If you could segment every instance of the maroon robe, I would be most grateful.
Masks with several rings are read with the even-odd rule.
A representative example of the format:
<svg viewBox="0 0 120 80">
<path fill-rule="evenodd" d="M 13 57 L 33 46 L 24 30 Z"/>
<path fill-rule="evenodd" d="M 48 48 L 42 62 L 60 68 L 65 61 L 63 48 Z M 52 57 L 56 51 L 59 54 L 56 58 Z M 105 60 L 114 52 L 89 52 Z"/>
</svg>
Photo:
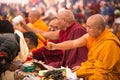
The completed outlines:
<svg viewBox="0 0 120 80">
<path fill-rule="evenodd" d="M 69 66 L 67 67 L 71 68 L 75 66 L 77 66 L 81 64 L 81 62 L 83 62 L 87 60 L 87 53 L 88 51 L 86 47 L 80 47 L 82 48 L 78 48 L 67 50 L 65 50 L 63 54 L 63 57 L 61 65 L 65 67 Z M 59 41 L 61 42 L 69 40 L 73 40 L 80 37 L 86 33 L 86 32 L 85 28 L 79 25 L 78 23 L 74 22 L 65 30 L 66 31 L 62 30 L 60 31 L 59 36 Z"/>
<path fill-rule="evenodd" d="M 63 56 L 63 52 L 60 50 L 53 50 L 55 51 L 48 50 L 44 47 L 37 49 L 33 51 L 32 50 L 33 56 L 33 58 L 38 60 L 42 60 L 41 61 L 45 62 L 45 64 L 55 67 L 59 67 L 61 61 Z M 59 42 L 57 41 L 51 41 L 57 43 Z"/>
</svg>

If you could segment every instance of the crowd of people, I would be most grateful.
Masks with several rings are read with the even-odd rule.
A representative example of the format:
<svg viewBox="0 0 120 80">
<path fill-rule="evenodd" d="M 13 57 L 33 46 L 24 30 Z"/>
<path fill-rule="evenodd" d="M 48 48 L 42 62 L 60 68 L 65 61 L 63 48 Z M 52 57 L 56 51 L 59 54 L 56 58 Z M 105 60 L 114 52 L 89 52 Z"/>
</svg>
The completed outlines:
<svg viewBox="0 0 120 80">
<path fill-rule="evenodd" d="M 44 64 L 51 66 L 55 68 L 60 68 L 61 66 L 70 68 L 74 74 L 75 73 L 78 78 L 84 78 L 84 80 L 120 80 L 120 1 L 118 0 L 68 0 L 62 1 L 52 0 L 48 5 L 47 0 L 39 0 L 34 3 L 30 2 L 29 4 L 23 6 L 14 4 L 4 4 L 0 3 L 0 70 L 0 80 L 14 80 L 14 71 L 22 66 L 13 64 L 20 60 L 21 64 L 28 60 L 35 59 L 44 62 Z M 19 16 L 23 18 L 15 21 L 12 20 Z M 8 76 L 10 77 L 5 77 Z"/>
</svg>

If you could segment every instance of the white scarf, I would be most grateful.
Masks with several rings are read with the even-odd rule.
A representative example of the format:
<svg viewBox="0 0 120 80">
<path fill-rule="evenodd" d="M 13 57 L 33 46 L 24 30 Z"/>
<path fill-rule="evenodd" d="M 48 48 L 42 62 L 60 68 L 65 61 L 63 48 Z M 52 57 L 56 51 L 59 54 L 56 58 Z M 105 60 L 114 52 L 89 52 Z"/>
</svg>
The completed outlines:
<svg viewBox="0 0 120 80">
<path fill-rule="evenodd" d="M 15 30 L 15 33 L 18 34 L 19 38 L 20 36 L 20 43 L 19 41 L 20 47 L 20 53 L 19 51 L 17 58 L 16 56 L 15 60 L 25 61 L 28 55 L 29 51 L 27 44 L 25 41 L 24 37 L 22 33 L 23 32 L 21 32 L 17 30 Z"/>
</svg>

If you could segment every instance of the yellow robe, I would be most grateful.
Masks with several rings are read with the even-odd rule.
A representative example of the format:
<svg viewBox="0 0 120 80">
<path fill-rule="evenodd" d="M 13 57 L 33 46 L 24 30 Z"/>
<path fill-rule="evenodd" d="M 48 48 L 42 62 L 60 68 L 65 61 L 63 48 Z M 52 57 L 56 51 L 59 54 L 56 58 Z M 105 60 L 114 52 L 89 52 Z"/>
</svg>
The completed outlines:
<svg viewBox="0 0 120 80">
<path fill-rule="evenodd" d="M 76 71 L 78 77 L 84 77 L 85 79 L 86 80 L 120 80 L 120 42 L 117 38 L 110 30 L 106 29 L 97 39 L 94 39 L 90 37 L 88 38 L 88 42 L 87 47 L 89 48 L 88 59 L 86 62 L 82 63 L 80 68 Z"/>
<path fill-rule="evenodd" d="M 36 29 L 46 31 L 48 31 L 48 26 L 40 19 L 38 20 L 34 23 L 32 24 L 33 23 L 28 23 L 28 27 L 29 26 Z M 41 48 L 44 44 L 44 43 L 43 39 L 39 40 L 41 39 L 38 40 L 38 44 L 37 48 Z M 39 34 L 39 36 L 40 36 L 40 35 Z M 42 36 L 41 35 L 41 37 L 42 37 Z"/>
</svg>

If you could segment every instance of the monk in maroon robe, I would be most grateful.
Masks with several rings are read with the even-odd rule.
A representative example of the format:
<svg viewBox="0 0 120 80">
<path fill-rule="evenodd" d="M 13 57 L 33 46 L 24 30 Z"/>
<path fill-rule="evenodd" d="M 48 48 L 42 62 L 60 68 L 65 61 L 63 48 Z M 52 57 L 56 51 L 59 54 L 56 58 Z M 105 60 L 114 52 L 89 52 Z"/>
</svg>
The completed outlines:
<svg viewBox="0 0 120 80">
<path fill-rule="evenodd" d="M 58 67 L 55 65 L 58 64 L 59 65 L 62 59 L 63 55 L 63 51 L 61 50 L 53 50 L 55 51 L 48 50 L 44 47 L 40 48 L 36 50 L 34 50 L 32 51 L 33 57 L 33 58 L 38 60 L 39 62 L 39 60 L 43 62 L 46 62 L 44 63 L 54 67 Z M 54 31 L 58 30 L 57 26 L 57 22 L 58 23 L 56 18 L 52 20 L 51 20 L 49 24 L 49 31 L 55 32 Z M 60 41 L 58 40 L 48 40 L 51 42 L 57 43 Z"/>
<path fill-rule="evenodd" d="M 80 63 L 86 61 L 87 57 L 87 48 L 85 47 L 80 47 L 82 48 L 77 48 L 64 51 L 63 57 L 61 65 L 64 66 L 69 66 L 67 67 L 71 68 L 75 66 L 82 64 Z M 66 31 L 62 30 L 60 31 L 59 38 L 60 42 L 66 41 L 69 40 L 73 40 L 80 37 L 84 34 L 86 33 L 86 32 L 85 28 L 79 25 L 78 23 L 74 22 L 65 30 Z"/>
</svg>

